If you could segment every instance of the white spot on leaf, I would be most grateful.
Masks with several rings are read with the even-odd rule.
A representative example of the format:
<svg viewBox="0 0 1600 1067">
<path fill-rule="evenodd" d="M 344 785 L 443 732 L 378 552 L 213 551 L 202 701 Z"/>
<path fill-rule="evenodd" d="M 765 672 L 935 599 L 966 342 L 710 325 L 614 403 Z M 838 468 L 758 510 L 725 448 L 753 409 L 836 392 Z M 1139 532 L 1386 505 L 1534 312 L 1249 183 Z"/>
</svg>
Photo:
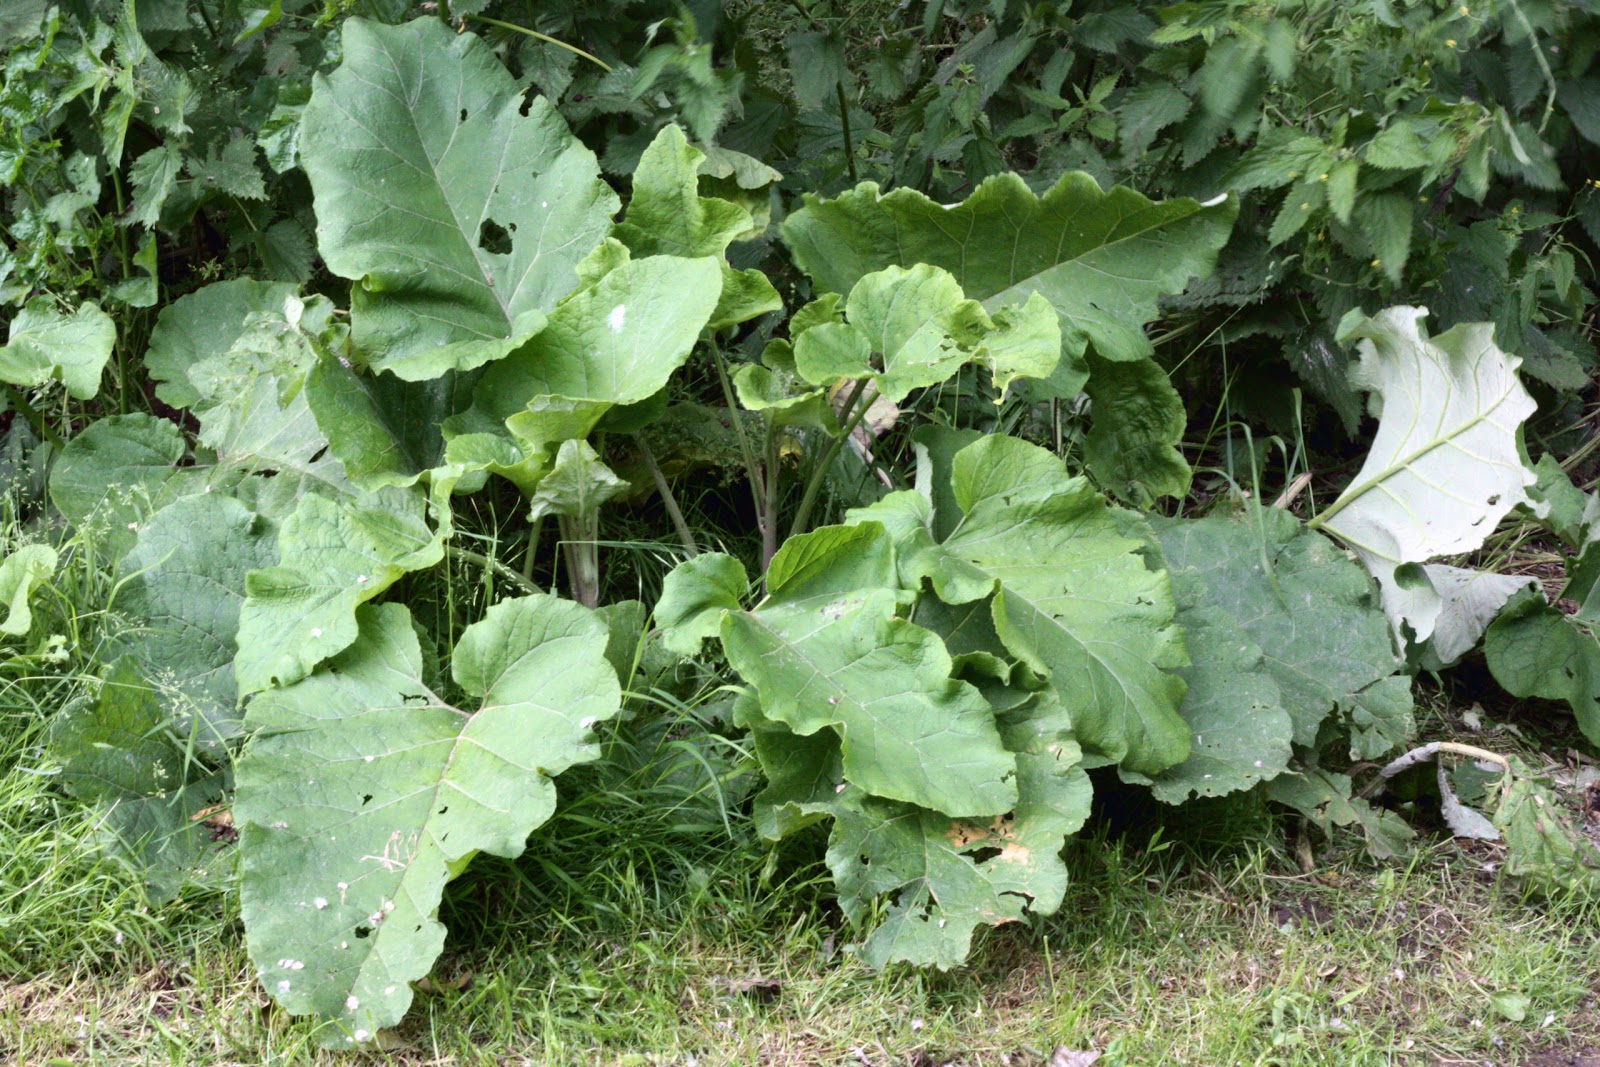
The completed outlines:
<svg viewBox="0 0 1600 1067">
<path fill-rule="evenodd" d="M 624 326 L 626 315 L 626 310 L 625 305 L 618 304 L 609 314 L 607 318 L 608 327 L 614 333 L 620 333 Z"/>
</svg>

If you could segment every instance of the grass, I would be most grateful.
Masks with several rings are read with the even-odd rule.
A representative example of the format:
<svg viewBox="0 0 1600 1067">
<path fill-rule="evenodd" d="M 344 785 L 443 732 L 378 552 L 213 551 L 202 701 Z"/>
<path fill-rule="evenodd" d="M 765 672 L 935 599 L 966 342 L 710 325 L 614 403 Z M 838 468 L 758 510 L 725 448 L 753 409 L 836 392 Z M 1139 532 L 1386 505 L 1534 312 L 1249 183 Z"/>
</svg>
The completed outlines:
<svg viewBox="0 0 1600 1067">
<path fill-rule="evenodd" d="M 404 1024 L 369 1063 L 486 1065 L 674 1064 L 1041 1065 L 1056 1048 L 1104 1050 L 1104 1064 L 1539 1064 L 1541 1056 L 1595 1051 L 1600 1042 L 1600 925 L 1591 904 L 1528 901 L 1485 867 L 1489 855 L 1437 841 L 1400 866 L 1373 866 L 1342 846 L 1309 876 L 1292 861 L 1276 819 L 1250 798 L 1155 812 L 1130 799 L 1124 811 L 1108 810 L 1068 849 L 1074 884 L 1058 916 L 984 936 L 966 970 L 872 972 L 850 957 L 813 840 L 768 855 L 726 800 L 740 790 L 738 746 L 700 740 L 682 709 L 620 736 L 612 770 L 562 780 L 569 802 L 518 862 L 483 860 L 453 886 L 442 914 L 453 932 L 446 953 Z M 21 1064 L 336 1064 L 350 1057 L 318 1052 L 311 1025 L 279 1014 L 253 982 L 231 895 L 199 893 L 151 910 L 123 869 L 96 858 L 92 820 L 56 799 L 38 758 L 38 725 L 7 719 L 0 803 L 0 920 L 6 956 L 0 988 L 0 1049 Z"/>
</svg>

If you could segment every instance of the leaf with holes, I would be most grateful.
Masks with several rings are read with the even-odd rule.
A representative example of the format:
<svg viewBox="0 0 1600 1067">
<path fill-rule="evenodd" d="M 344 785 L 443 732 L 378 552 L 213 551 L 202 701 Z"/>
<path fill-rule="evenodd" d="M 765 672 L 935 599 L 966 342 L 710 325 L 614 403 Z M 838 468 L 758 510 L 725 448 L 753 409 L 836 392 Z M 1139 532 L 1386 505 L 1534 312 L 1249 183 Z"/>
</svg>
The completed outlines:
<svg viewBox="0 0 1600 1067">
<path fill-rule="evenodd" d="M 590 727 L 619 710 L 620 685 L 605 657 L 607 633 L 603 620 L 579 605 L 542 595 L 502 601 L 464 631 L 452 656 L 451 676 L 472 703 L 457 709 L 424 682 L 421 645 L 408 611 L 396 603 L 359 608 L 359 639 L 333 661 L 293 686 L 261 696 L 249 706 L 248 725 L 261 734 L 238 763 L 235 817 L 241 829 L 241 906 L 250 953 L 265 989 L 287 1010 L 336 1022 L 329 1044 L 361 1044 L 400 1020 L 413 998 L 410 983 L 427 975 L 446 935 L 436 916 L 445 882 L 476 851 L 514 858 L 555 807 L 554 775 L 598 755 Z"/>
<path fill-rule="evenodd" d="M 413 377 L 430 377 L 504 355 L 504 340 L 531 336 L 560 299 L 579 285 L 575 267 L 608 233 L 619 200 L 598 177 L 598 163 L 543 97 L 525 104 L 523 90 L 488 46 L 472 33 L 457 34 L 439 19 L 421 19 L 396 27 L 351 18 L 342 28 L 344 62 L 332 74 L 318 77 L 300 124 L 301 163 L 313 187 L 321 256 L 334 274 L 354 280 L 352 319 L 357 344 L 379 355 L 377 366 Z"/>
</svg>

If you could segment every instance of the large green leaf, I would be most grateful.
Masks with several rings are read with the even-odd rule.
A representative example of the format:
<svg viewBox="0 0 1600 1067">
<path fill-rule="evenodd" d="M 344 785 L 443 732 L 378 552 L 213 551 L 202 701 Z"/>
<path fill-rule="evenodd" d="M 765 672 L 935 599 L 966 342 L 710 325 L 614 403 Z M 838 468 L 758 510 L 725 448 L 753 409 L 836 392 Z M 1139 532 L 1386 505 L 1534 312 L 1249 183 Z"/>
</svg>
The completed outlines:
<svg viewBox="0 0 1600 1067">
<path fill-rule="evenodd" d="M 103 834 L 113 854 L 126 861 L 144 877 L 154 899 L 170 897 L 187 881 L 221 882 L 231 868 L 232 858 L 203 821 L 204 811 L 222 799 L 227 784 L 225 774 L 195 760 L 182 739 L 174 735 L 159 692 L 145 681 L 132 657 L 122 657 L 104 676 L 97 699 L 67 708 L 50 724 L 51 752 L 61 765 L 60 783 L 71 795 L 102 807 Z"/>
<path fill-rule="evenodd" d="M 1074 172 L 1039 197 L 1016 174 L 988 177 L 967 200 L 946 207 L 907 187 L 884 194 L 871 182 L 830 201 L 812 197 L 783 224 L 783 237 L 818 289 L 847 294 L 862 276 L 892 265 L 931 264 L 951 272 L 965 294 L 992 310 L 1036 292 L 1052 303 L 1060 319 L 1062 354 L 1055 373 L 1036 391 L 1041 395 L 1073 396 L 1092 378 L 1087 348 L 1105 363 L 1136 363 L 1138 371 L 1105 369 L 1095 406 L 1090 469 L 1113 491 L 1141 504 L 1151 495 L 1181 494 L 1187 486 L 1187 466 L 1177 448 L 1184 420 L 1182 404 L 1158 367 L 1144 365 L 1153 351 L 1142 327 L 1157 317 L 1159 297 L 1180 292 L 1192 277 L 1207 275 L 1230 232 L 1238 204 L 1233 198 L 1206 205 L 1186 198 L 1155 203 L 1123 186 L 1104 193 L 1090 176 Z"/>
<path fill-rule="evenodd" d="M 1585 736 L 1600 745 L 1600 641 L 1594 632 L 1545 602 L 1541 590 L 1533 588 L 1515 594 L 1497 619 L 1488 628 L 1484 642 L 1485 658 L 1493 676 L 1505 690 L 1517 697 L 1534 697 L 1567 702 Z"/>
<path fill-rule="evenodd" d="M 214 283 L 184 296 L 163 308 L 151 333 L 144 359 L 146 373 L 157 382 L 156 396 L 173 407 L 191 407 L 203 399 L 187 375 L 191 366 L 229 351 L 244 334 L 259 327 L 264 318 L 288 325 L 286 310 L 299 303 L 298 320 L 307 308 L 293 284 L 264 282 L 240 278 Z M 313 315 L 333 307 L 324 299 L 309 305 Z"/>
<path fill-rule="evenodd" d="M 883 194 L 869 181 L 831 201 L 808 196 L 804 206 L 785 221 L 782 232 L 797 261 L 823 291 L 847 293 L 863 275 L 894 265 L 932 264 L 952 273 L 963 290 L 990 308 L 1021 301 L 1035 291 L 1047 298 L 1060 315 L 1064 362 L 1076 368 L 1080 385 L 1084 374 L 1081 357 L 1089 342 L 1103 359 L 1126 361 L 1148 357 L 1152 348 L 1141 327 L 1156 317 L 1158 297 L 1181 291 L 1190 278 L 1207 274 L 1230 231 L 1238 204 L 1232 199 L 1208 206 L 1186 198 L 1156 203 L 1123 186 L 1104 193 L 1087 173 L 1071 173 L 1039 197 L 1018 176 L 1009 174 L 987 178 L 965 201 L 946 207 L 907 187 Z"/>
<path fill-rule="evenodd" d="M 714 556 L 700 556 L 669 574 L 656 620 L 680 648 L 707 631 L 718 614 L 722 647 L 732 667 L 755 689 L 765 716 L 804 736 L 831 729 L 841 739 L 844 778 L 870 793 L 956 816 L 994 816 L 1011 810 L 1016 803 L 1015 758 L 1003 748 L 990 707 L 973 686 L 951 679 L 952 661 L 936 635 L 901 618 L 891 545 L 879 525 L 868 523 L 854 527 L 828 527 L 786 541 L 768 568 L 766 598 L 753 610 L 742 609 L 735 595 L 743 570 Z"/>
<path fill-rule="evenodd" d="M 214 749 L 220 741 L 238 735 L 242 724 L 233 667 L 241 606 L 244 600 L 248 572 L 277 564 L 278 552 L 273 526 L 231 497 L 218 493 L 201 493 L 180 498 L 158 512 L 138 530 L 136 543 L 124 558 L 120 569 L 127 576 L 117 596 L 116 609 L 136 625 L 114 641 L 115 647 L 133 655 L 166 704 L 169 717 L 178 729 L 193 733 L 203 750 Z"/>
<path fill-rule="evenodd" d="M 314 493 L 304 496 L 277 534 L 280 565 L 250 572 L 245 584 L 247 597 L 240 614 L 234 670 L 241 696 L 300 681 L 321 661 L 347 648 L 357 637 L 356 608 L 385 590 L 404 573 L 432 566 L 444 556 L 441 537 L 426 524 L 422 497 L 402 490 L 387 490 L 357 499 L 332 500 Z"/>
<path fill-rule="evenodd" d="M 91 424 L 66 444 L 50 476 L 50 496 L 56 507 L 75 528 L 95 534 L 98 549 L 114 558 L 133 546 L 140 521 L 179 497 L 203 491 L 213 483 L 218 471 L 208 467 L 179 466 L 187 451 L 182 431 L 171 422 L 141 413 L 106 418 Z"/>
<path fill-rule="evenodd" d="M 555 806 L 554 774 L 597 755 L 590 727 L 617 713 L 621 688 L 605 656 L 607 628 L 595 614 L 566 600 L 535 596 L 500 602 L 462 634 L 451 663 L 452 678 L 474 705 L 456 709 L 425 683 L 421 646 L 407 609 L 394 603 L 358 609 L 360 638 L 331 663 L 293 686 L 258 697 L 249 707 L 248 724 L 262 733 L 238 764 L 235 815 L 242 837 L 241 907 L 251 956 L 266 990 L 290 1012 L 317 1014 L 338 1024 L 330 1043 L 361 1044 L 400 1020 L 413 998 L 410 983 L 427 975 L 446 934 L 436 915 L 445 881 L 476 851 L 514 858 Z"/>
<path fill-rule="evenodd" d="M 976 300 L 967 299 L 952 274 L 940 268 L 920 264 L 907 269 L 892 267 L 863 276 L 850 291 L 845 309 L 848 322 L 825 322 L 798 334 L 793 341 L 794 367 L 803 378 L 817 386 L 870 377 L 880 394 L 896 404 L 914 390 L 944 381 L 969 361 L 987 365 L 1001 393 L 1018 377 L 1043 378 L 1052 372 L 1060 356 L 1060 332 L 1048 302 L 1035 293 L 1015 307 L 998 309 L 993 319 Z"/>
<path fill-rule="evenodd" d="M 0 382 L 32 388 L 56 379 L 63 383 L 70 397 L 89 400 L 98 393 L 102 371 L 115 345 L 116 333 L 112 320 L 95 303 L 85 303 L 70 315 L 62 315 L 51 298 L 41 296 L 29 301 L 11 321 L 7 344 L 0 347 Z"/>
<path fill-rule="evenodd" d="M 576 264 L 604 239 L 619 201 L 598 176 L 598 163 L 543 97 L 530 101 L 490 48 L 472 33 L 456 33 L 436 17 L 391 27 L 353 18 L 342 26 L 343 64 L 329 76 L 317 78 L 300 126 L 301 158 L 315 197 L 319 248 L 330 271 L 358 282 L 351 301 L 356 341 L 379 357 L 376 365 L 421 378 L 481 362 L 485 354 L 467 342 L 487 342 L 493 357 L 504 352 L 494 342 L 530 336 L 559 299 L 577 286 Z M 444 357 L 434 350 L 454 345 Z"/>
<path fill-rule="evenodd" d="M 672 372 L 686 361 L 721 292 L 717 261 L 709 257 L 695 259 L 655 256 L 622 263 L 562 303 L 551 315 L 548 326 L 530 342 L 486 371 L 476 387 L 474 408 L 446 423 L 446 432 L 455 438 L 446 454 L 453 460 L 463 459 L 460 437 L 501 437 L 514 453 L 507 457 L 533 456 L 533 475 L 514 479 L 529 492 L 537 481 L 537 464 L 550 458 L 561 441 L 585 436 L 611 407 L 645 401 L 664 387 Z M 516 440 L 505 438 L 508 427 Z"/>
<path fill-rule="evenodd" d="M 892 895 L 878 925 L 870 931 L 861 949 L 863 958 L 874 968 L 901 961 L 947 969 L 964 962 L 976 927 L 1016 921 L 1029 914 L 1047 915 L 1059 908 L 1068 879 L 1060 854 L 1066 838 L 1080 828 L 1089 814 L 1091 791 L 1065 711 L 1049 702 L 1008 717 L 1001 728 L 1008 748 L 1016 754 L 1018 801 L 1015 811 L 988 821 L 953 820 L 937 813 L 867 795 L 851 786 L 818 807 L 836 818 L 826 858 L 834 875 L 842 911 L 858 926 L 872 916 L 881 896 Z"/>
<path fill-rule="evenodd" d="M 1410 732 L 1409 686 L 1397 672 L 1404 667 L 1383 614 L 1376 604 L 1370 578 L 1326 537 L 1304 528 L 1295 517 L 1280 509 L 1253 507 L 1241 513 L 1194 520 L 1152 519 L 1180 606 L 1179 621 L 1186 624 L 1195 612 L 1214 622 L 1221 611 L 1242 642 L 1260 651 L 1263 660 L 1251 669 L 1270 678 L 1292 723 L 1292 735 L 1276 734 L 1268 752 L 1285 744 L 1289 736 L 1302 747 L 1315 745 L 1322 723 L 1336 711 L 1345 714 L 1363 758 L 1373 758 L 1392 746 L 1391 739 Z M 1244 746 L 1210 754 L 1231 764 L 1235 778 L 1272 777 L 1253 773 L 1270 768 L 1272 761 Z M 1248 731 L 1246 724 L 1230 724 L 1229 731 Z M 1241 717 L 1258 714 L 1240 707 Z"/>
<path fill-rule="evenodd" d="M 936 516 L 929 498 L 914 490 L 892 494 L 874 506 L 850 512 L 851 521 L 877 520 L 894 534 L 907 582 L 931 579 L 935 592 L 948 604 L 966 603 L 993 594 L 993 620 L 1009 652 L 1049 679 L 1071 716 L 1074 732 L 1086 749 L 1135 773 L 1155 774 L 1182 761 L 1190 752 L 1189 731 L 1177 713 L 1185 684 L 1168 670 L 1186 662 L 1181 637 L 1172 624 L 1175 608 L 1167 575 L 1146 566 L 1141 541 L 1125 535 L 1131 515 L 1113 510 L 1085 479 L 1069 477 L 1061 460 L 1040 447 L 995 434 L 980 439 L 955 454 L 947 474 L 936 470 L 935 483 L 948 479 L 956 516 Z M 940 525 L 952 531 L 941 540 L 934 540 Z"/>
<path fill-rule="evenodd" d="M 1367 459 L 1351 485 L 1310 524 L 1332 533 L 1352 547 L 1380 583 L 1384 607 L 1397 631 L 1420 643 L 1433 633 L 1444 599 L 1420 564 L 1439 556 L 1464 554 L 1479 548 L 1510 509 L 1529 502 L 1526 489 L 1537 480 L 1522 458 L 1521 427 L 1537 406 L 1515 374 L 1521 360 L 1496 347 L 1491 324 L 1463 324 L 1430 339 L 1422 326 L 1425 308 L 1392 307 L 1368 319 L 1355 314 L 1340 325 L 1340 340 L 1360 338 L 1360 363 L 1352 372 L 1353 383 L 1370 392 L 1369 407 L 1380 423 Z"/>
</svg>

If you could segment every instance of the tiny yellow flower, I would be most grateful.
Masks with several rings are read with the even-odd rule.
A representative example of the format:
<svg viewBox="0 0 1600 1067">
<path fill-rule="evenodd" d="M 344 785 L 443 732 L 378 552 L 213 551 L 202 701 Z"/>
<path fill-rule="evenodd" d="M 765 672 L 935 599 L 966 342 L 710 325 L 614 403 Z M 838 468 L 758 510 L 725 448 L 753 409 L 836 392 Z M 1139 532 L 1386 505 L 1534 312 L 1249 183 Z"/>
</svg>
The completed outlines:
<svg viewBox="0 0 1600 1067">
<path fill-rule="evenodd" d="M 1457 40 L 1452 38 L 1445 41 L 1446 46 L 1453 49 L 1457 46 Z"/>
<path fill-rule="evenodd" d="M 1324 182 L 1328 181 L 1330 175 L 1326 172 L 1324 172 L 1319 175 L 1319 181 Z"/>
<path fill-rule="evenodd" d="M 1309 211 L 1309 202 L 1303 202 L 1300 206 L 1301 211 Z"/>
<path fill-rule="evenodd" d="M 1298 172 L 1294 171 L 1289 171 L 1287 175 L 1289 179 L 1294 179 L 1298 177 Z"/>
<path fill-rule="evenodd" d="M 1382 262 L 1381 258 L 1376 258 L 1371 261 L 1370 266 L 1374 268 L 1377 268 L 1381 266 Z"/>
<path fill-rule="evenodd" d="M 1469 15 L 1469 10 L 1468 6 L 1463 4 L 1458 9 L 1459 14 L 1464 17 Z"/>
<path fill-rule="evenodd" d="M 1418 203 L 1426 204 L 1428 202 L 1428 198 L 1424 196 L 1418 196 Z"/>
</svg>

